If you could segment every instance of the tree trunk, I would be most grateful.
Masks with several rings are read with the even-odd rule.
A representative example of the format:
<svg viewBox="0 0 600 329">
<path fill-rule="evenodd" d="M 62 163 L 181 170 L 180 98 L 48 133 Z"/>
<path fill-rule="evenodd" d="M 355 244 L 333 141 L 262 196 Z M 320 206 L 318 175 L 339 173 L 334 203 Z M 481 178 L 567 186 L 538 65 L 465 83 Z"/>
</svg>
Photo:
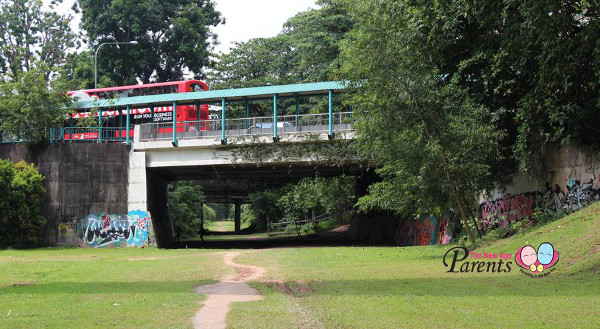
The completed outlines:
<svg viewBox="0 0 600 329">
<path fill-rule="evenodd" d="M 468 224 L 466 213 L 464 209 L 463 205 L 459 197 L 457 192 L 451 182 L 452 181 L 448 181 L 449 184 L 453 195 L 458 206 L 461 214 L 462 222 L 463 220 L 463 225 L 468 234 L 473 246 L 477 245 L 476 244 L 476 241 L 472 231 L 469 225 Z"/>
<path fill-rule="evenodd" d="M 446 175 L 446 180 L 457 205 L 461 214 L 463 225 L 468 234 L 473 246 L 476 246 L 476 241 L 472 231 L 468 224 L 467 216 L 462 202 L 451 177 L 450 172 L 449 165 L 447 159 L 445 150 L 442 147 L 441 152 L 442 152 L 441 157 L 444 172 Z M 415 104 L 415 113 L 424 125 L 425 133 L 426 137 L 430 140 L 435 140 L 432 135 L 429 131 L 428 127 L 427 122 L 423 117 L 420 112 L 420 105 L 419 100 L 414 92 L 407 82 L 405 80 L 404 86 L 407 91 L 411 96 Z"/>
<path fill-rule="evenodd" d="M 472 221 L 475 227 L 477 232 L 480 239 L 483 238 L 483 233 L 480 228 L 477 222 L 476 217 L 472 217 Z"/>
<path fill-rule="evenodd" d="M 444 171 L 446 175 L 446 179 L 452 194 L 459 209 L 463 223 L 463 225 L 468 234 L 473 246 L 476 246 L 476 241 L 472 231 L 469 225 L 468 226 L 468 221 L 466 213 L 463 204 L 454 184 L 451 178 L 449 170 L 449 165 L 448 165 L 446 156 L 444 151 L 442 151 L 442 160 L 444 168 Z"/>
</svg>

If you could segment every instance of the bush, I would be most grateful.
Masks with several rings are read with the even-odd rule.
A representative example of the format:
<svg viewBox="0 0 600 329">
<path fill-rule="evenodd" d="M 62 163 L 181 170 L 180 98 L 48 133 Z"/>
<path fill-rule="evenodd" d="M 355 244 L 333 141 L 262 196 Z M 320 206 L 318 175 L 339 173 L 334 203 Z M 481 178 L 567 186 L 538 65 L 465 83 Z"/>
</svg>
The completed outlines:
<svg viewBox="0 0 600 329">
<path fill-rule="evenodd" d="M 44 240 L 46 220 L 41 211 L 41 206 L 44 199 L 45 191 L 43 184 L 44 178 L 34 166 L 23 161 L 15 164 L 9 161 L 0 160 L 0 228 L 0 243 L 1 247 L 31 248 L 43 245 Z"/>
<path fill-rule="evenodd" d="M 540 224 L 544 224 L 562 218 L 568 214 L 564 209 L 559 209 L 557 212 L 553 209 L 546 207 L 539 207 L 535 209 L 532 217 L 534 218 L 536 223 Z"/>
</svg>

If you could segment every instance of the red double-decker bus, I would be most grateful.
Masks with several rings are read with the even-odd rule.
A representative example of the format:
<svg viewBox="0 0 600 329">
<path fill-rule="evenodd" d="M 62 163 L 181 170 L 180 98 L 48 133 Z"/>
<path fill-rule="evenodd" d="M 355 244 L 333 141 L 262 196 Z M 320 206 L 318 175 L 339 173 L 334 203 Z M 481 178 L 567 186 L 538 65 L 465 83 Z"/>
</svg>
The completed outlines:
<svg viewBox="0 0 600 329">
<path fill-rule="evenodd" d="M 136 85 L 73 91 L 68 92 L 68 95 L 75 99 L 83 100 L 123 98 L 128 97 L 191 92 L 199 92 L 209 90 L 204 82 L 196 80 L 170 82 Z M 134 124 L 173 122 L 173 106 L 168 106 L 154 107 L 154 111 L 150 108 L 140 108 L 130 109 L 130 137 L 133 137 L 133 128 Z M 114 129 L 125 127 L 127 112 L 125 108 L 115 110 L 102 110 L 102 128 L 112 128 L 116 138 L 123 138 L 126 134 L 126 130 Z M 197 108 L 192 105 L 177 106 L 177 122 L 209 120 L 209 105 L 201 105 Z M 82 131 L 63 136 L 67 139 L 98 139 L 99 135 L 98 131 Z M 74 120 L 92 116 L 90 111 L 77 111 L 71 115 L 69 126 L 74 127 Z M 172 128 L 160 128 L 160 133 L 172 133 Z M 184 123 L 177 124 L 177 132 L 185 130 Z M 200 129 L 209 129 L 204 124 Z"/>
</svg>

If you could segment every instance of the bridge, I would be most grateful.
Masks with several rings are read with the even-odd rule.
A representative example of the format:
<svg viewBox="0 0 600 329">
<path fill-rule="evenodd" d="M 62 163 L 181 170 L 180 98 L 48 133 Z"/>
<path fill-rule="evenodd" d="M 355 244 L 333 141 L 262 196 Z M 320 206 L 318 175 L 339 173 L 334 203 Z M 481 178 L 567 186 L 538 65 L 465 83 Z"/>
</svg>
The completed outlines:
<svg viewBox="0 0 600 329">
<path fill-rule="evenodd" d="M 122 100 L 120 104 L 105 104 L 105 106 L 152 107 L 169 105 L 173 106 L 194 104 L 198 109 L 200 105 L 220 102 L 221 114 L 219 119 L 186 122 L 150 123 L 136 126 L 130 154 L 128 210 L 148 209 L 152 215 L 159 245 L 168 245 L 172 243 L 172 234 L 166 206 L 167 188 L 169 182 L 180 180 L 193 180 L 202 185 L 208 202 L 226 202 L 235 204 L 236 229 L 240 227 L 240 205 L 245 202 L 250 191 L 247 187 L 259 182 L 279 186 L 318 174 L 322 176 L 335 176 L 346 172 L 359 174 L 360 163 L 350 162 L 340 165 L 331 165 L 325 158 L 316 159 L 311 153 L 295 158 L 278 158 L 267 153 L 259 158 L 243 156 L 244 150 L 249 148 L 292 147 L 299 144 L 323 145 L 354 138 L 351 111 L 335 111 L 334 106 L 334 96 L 343 92 L 344 88 L 340 82 L 289 85 L 143 97 Z M 320 96 L 328 98 L 328 113 L 300 114 L 300 103 L 303 97 Z M 258 100 L 271 100 L 273 116 L 259 117 L 249 117 L 249 103 Z M 281 115 L 278 103 L 287 98 L 294 99 L 295 113 L 290 115 Z M 242 105 L 247 117 L 239 118 L 228 118 L 228 106 L 236 102 Z M 82 108 L 94 106 L 91 104 L 82 104 Z"/>
<path fill-rule="evenodd" d="M 334 113 L 334 95 L 344 91 L 345 84 L 337 81 L 272 86 L 156 95 L 78 102 L 76 108 L 80 110 L 97 109 L 100 123 L 104 112 L 121 108 L 127 119 L 125 126 L 116 128 L 86 128 L 68 127 L 61 131 L 52 134 L 51 140 L 57 141 L 73 134 L 97 131 L 98 141 L 123 141 L 127 144 L 131 144 L 130 127 L 131 109 L 148 108 L 153 122 L 156 108 L 168 106 L 175 110 L 171 123 L 146 124 L 141 131 L 144 136 L 143 141 L 171 139 L 173 146 L 177 147 L 180 139 L 212 138 L 219 137 L 223 145 L 227 144 L 229 136 L 262 136 L 271 134 L 274 141 L 279 141 L 280 133 L 285 134 L 304 132 L 327 132 L 328 138 L 333 139 L 336 130 L 350 130 L 349 114 Z M 220 103 L 221 107 L 220 119 L 177 122 L 177 105 L 192 105 L 199 110 L 201 105 Z M 300 103 L 303 98 L 313 96 L 328 96 L 328 113 L 305 116 L 300 115 Z M 268 117 L 249 117 L 249 102 L 272 100 L 273 115 Z M 229 120 L 227 107 L 233 103 L 243 103 L 245 111 L 245 118 Z M 277 103 L 290 98 L 295 100 L 295 115 L 281 115 Z M 119 136 L 113 132 L 123 129 L 127 132 L 125 136 Z M 166 129 L 171 130 L 171 136 L 160 132 Z"/>
<path fill-rule="evenodd" d="M 252 186 L 280 186 L 317 174 L 324 178 L 343 174 L 360 176 L 365 172 L 364 160 L 347 157 L 343 154 L 317 154 L 319 149 L 333 145 L 354 139 L 352 124 L 352 110 L 334 106 L 336 97 L 345 92 L 345 83 L 333 81 L 314 83 L 169 94 L 80 102 L 76 106 L 78 110 L 98 110 L 99 121 L 116 110 L 127 114 L 124 126 L 110 128 L 101 126 L 92 128 L 68 127 L 51 129 L 49 139 L 57 148 L 60 144 L 72 147 L 67 152 L 84 143 L 89 158 L 94 148 L 98 149 L 97 157 L 110 157 L 114 163 L 115 156 L 101 152 L 112 152 L 89 142 L 98 142 L 102 145 L 118 144 L 126 147 L 127 159 L 122 159 L 127 165 L 126 177 L 119 178 L 126 181 L 127 196 L 114 194 L 109 186 L 104 186 L 108 193 L 100 189 L 88 210 L 95 213 L 111 212 L 99 205 L 110 203 L 100 198 L 111 199 L 112 205 L 124 202 L 128 211 L 144 210 L 151 214 L 158 245 L 162 247 L 172 246 L 174 234 L 167 207 L 167 190 L 170 182 L 181 180 L 192 180 L 202 185 L 208 202 L 235 203 L 236 225 L 239 229 L 240 205 L 246 201 Z M 220 115 L 215 119 L 192 121 L 177 121 L 177 106 L 192 105 L 199 110 L 202 104 L 220 104 Z M 153 119 L 156 108 L 173 106 L 174 111 L 171 122 L 149 123 L 132 126 L 130 122 L 132 111 L 147 107 Z M 326 99 L 326 113 L 300 113 L 302 101 L 308 97 L 322 97 Z M 249 116 L 250 103 L 258 101 L 272 105 L 272 115 L 257 117 Z M 277 157 L 273 151 L 295 147 L 308 147 L 308 151 L 296 156 Z M 103 168 L 86 177 L 94 182 L 78 182 L 82 185 L 99 183 L 107 184 Z M 230 110 L 234 105 L 245 112 L 243 118 L 230 118 Z M 283 113 L 280 105 L 284 101 L 291 105 L 292 113 Z M 72 136 L 87 135 L 98 136 L 94 139 L 73 140 Z M 249 150 L 262 150 L 263 154 L 251 156 L 243 155 Z M 88 214 L 80 213 L 68 216 L 83 218 Z M 71 160 L 61 158 L 59 166 Z"/>
</svg>

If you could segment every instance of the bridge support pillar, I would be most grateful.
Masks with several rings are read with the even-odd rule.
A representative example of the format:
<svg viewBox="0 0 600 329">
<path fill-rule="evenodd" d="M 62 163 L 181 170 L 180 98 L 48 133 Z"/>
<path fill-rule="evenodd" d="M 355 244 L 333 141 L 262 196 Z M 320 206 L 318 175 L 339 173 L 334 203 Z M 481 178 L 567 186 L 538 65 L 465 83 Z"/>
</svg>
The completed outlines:
<svg viewBox="0 0 600 329">
<path fill-rule="evenodd" d="M 129 152 L 129 161 L 128 184 L 128 211 L 135 211 L 140 210 L 147 211 L 147 187 L 146 164 L 146 156 L 145 152 L 135 152 L 132 148 Z M 135 136 L 140 136 L 140 126 L 135 126 Z"/>
<path fill-rule="evenodd" d="M 238 200 L 238 202 L 235 202 L 235 233 L 240 233 L 241 231 L 241 204 Z"/>
</svg>

